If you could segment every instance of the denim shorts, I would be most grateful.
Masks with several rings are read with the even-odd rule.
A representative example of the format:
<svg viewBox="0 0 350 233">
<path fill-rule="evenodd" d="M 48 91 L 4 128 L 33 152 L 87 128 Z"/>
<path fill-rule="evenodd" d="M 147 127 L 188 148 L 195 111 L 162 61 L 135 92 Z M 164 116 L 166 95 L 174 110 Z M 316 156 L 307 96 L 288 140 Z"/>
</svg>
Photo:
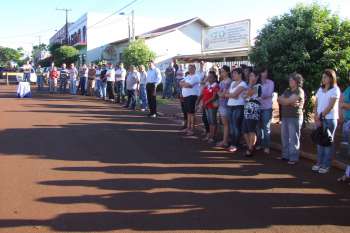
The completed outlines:
<svg viewBox="0 0 350 233">
<path fill-rule="evenodd" d="M 209 125 L 217 125 L 217 110 L 216 108 L 212 109 L 209 109 L 207 108 L 205 109 L 207 118 Z"/>
<path fill-rule="evenodd" d="M 229 111 L 227 107 L 225 106 L 219 106 L 218 110 L 221 117 L 223 117 L 228 118 L 229 114 Z"/>
</svg>

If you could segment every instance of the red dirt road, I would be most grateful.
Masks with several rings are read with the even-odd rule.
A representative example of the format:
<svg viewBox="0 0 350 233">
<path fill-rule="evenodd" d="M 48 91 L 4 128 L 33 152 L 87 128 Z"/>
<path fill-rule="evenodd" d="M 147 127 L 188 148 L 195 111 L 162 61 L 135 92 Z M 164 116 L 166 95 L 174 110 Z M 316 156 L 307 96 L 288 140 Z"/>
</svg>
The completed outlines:
<svg viewBox="0 0 350 233">
<path fill-rule="evenodd" d="M 132 113 L 119 107 L 85 97 L 34 95 L 33 99 L 13 99 L 13 88 L 0 86 L 0 232 L 8 233 L 77 232 L 127 232 L 131 231 L 166 232 L 274 232 L 283 233 L 296 232 L 350 233 L 350 186 L 336 183 L 336 178 L 341 175 L 340 171 L 332 170 L 330 174 L 321 176 L 310 171 L 311 164 L 305 160 L 293 167 L 276 160 L 271 156 L 257 155 L 250 160 L 239 154 L 233 155 L 209 146 L 195 138 L 185 138 L 178 130 L 179 126 L 167 118 L 148 119 L 141 113 Z"/>
</svg>

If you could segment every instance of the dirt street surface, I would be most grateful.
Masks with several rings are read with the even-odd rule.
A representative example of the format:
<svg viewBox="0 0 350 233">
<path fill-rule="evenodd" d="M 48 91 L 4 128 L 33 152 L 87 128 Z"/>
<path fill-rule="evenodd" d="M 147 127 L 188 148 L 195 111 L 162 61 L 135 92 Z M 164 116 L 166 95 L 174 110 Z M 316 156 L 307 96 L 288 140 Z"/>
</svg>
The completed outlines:
<svg viewBox="0 0 350 233">
<path fill-rule="evenodd" d="M 269 156 L 258 154 L 250 160 L 239 154 L 234 155 L 213 147 L 194 137 L 186 138 L 179 130 L 179 126 L 168 118 L 149 119 L 139 112 L 134 113 L 90 97 L 36 95 L 31 99 L 14 99 L 14 87 L 8 88 L 0 85 L 0 233 L 87 232 L 225 232 L 328 233 L 350 233 L 350 186 L 335 182 L 342 172 L 333 169 L 329 175 L 319 175 L 311 172 L 311 162 L 303 161 L 293 167 L 276 160 L 277 152 Z"/>
</svg>

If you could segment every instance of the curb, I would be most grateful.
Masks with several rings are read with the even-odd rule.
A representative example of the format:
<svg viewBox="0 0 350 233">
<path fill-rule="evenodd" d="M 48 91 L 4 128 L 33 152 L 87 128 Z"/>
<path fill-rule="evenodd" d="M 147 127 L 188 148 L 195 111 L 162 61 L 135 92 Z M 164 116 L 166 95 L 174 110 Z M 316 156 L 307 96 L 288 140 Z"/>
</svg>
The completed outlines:
<svg viewBox="0 0 350 233">
<path fill-rule="evenodd" d="M 335 159 L 333 159 L 332 163 L 332 167 L 345 171 L 347 166 L 345 163 Z M 174 122 L 179 123 L 183 121 L 181 120 L 179 120 L 183 117 L 177 114 L 167 114 L 160 112 L 159 112 L 161 116 L 167 117 L 171 118 Z M 316 157 L 314 154 L 305 152 L 304 151 L 300 151 L 300 156 L 305 159 L 312 161 L 316 161 Z M 271 142 L 271 149 L 276 150 L 280 152 L 282 151 L 282 145 L 279 143 L 275 142 Z M 203 129 L 202 125 L 197 127 Z"/>
</svg>

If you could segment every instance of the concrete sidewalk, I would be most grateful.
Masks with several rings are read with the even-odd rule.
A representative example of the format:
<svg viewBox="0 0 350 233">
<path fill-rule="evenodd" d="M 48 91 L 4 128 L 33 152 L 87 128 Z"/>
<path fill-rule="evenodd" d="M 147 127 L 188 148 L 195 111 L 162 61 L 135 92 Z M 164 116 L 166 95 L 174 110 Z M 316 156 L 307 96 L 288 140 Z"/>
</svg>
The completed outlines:
<svg viewBox="0 0 350 233">
<path fill-rule="evenodd" d="M 301 156 L 309 160 L 316 161 L 317 154 L 317 150 L 316 145 L 314 145 L 311 139 L 311 135 L 313 124 L 309 123 L 306 127 L 302 129 L 301 142 Z M 159 113 L 165 117 L 169 117 L 173 119 L 178 123 L 182 122 L 183 116 L 180 105 L 179 100 L 173 99 L 161 100 L 158 106 Z M 278 110 L 278 106 L 275 102 L 274 106 L 273 121 L 271 128 L 272 133 L 271 137 L 272 141 L 271 144 L 271 148 L 280 152 L 282 148 L 281 141 L 281 126 L 279 121 Z M 336 155 L 333 160 L 333 166 L 339 169 L 345 170 L 348 163 L 350 163 L 349 158 L 345 158 L 345 156 L 341 156 L 339 150 L 336 150 Z M 339 143 L 341 135 L 340 128 L 339 126 L 336 135 L 336 148 L 339 149 L 340 147 Z M 200 111 L 197 116 L 197 122 L 200 122 L 199 127 L 203 128 Z"/>
</svg>

